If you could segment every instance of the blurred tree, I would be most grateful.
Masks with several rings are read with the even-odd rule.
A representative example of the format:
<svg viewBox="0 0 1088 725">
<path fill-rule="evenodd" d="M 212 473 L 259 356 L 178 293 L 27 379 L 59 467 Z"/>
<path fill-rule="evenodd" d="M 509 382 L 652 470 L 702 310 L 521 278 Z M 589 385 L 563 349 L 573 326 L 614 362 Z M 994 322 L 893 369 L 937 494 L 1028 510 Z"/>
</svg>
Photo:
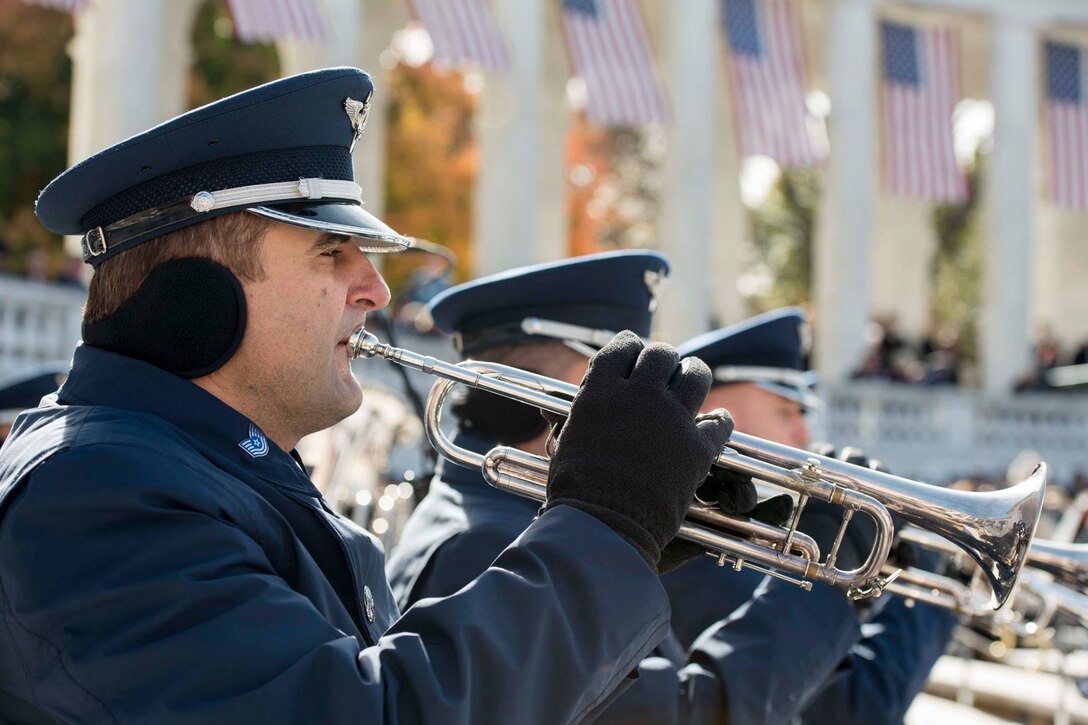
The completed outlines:
<svg viewBox="0 0 1088 725">
<path fill-rule="evenodd" d="M 55 272 L 64 261 L 61 238 L 47 231 L 37 221 L 32 209 L 38 194 L 45 184 L 66 167 L 71 64 L 65 49 L 75 30 L 70 14 L 9 0 L 0 2 L 0 243 L 7 249 L 0 249 L 0 254 L 7 257 L 0 271 L 23 272 L 28 251 L 39 247 L 49 253 L 50 269 Z"/>
<path fill-rule="evenodd" d="M 816 170 L 794 169 L 782 171 L 771 191 L 760 206 L 750 211 L 751 242 L 747 264 L 749 278 L 756 281 L 747 297 L 747 301 L 754 314 L 783 306 L 805 304 L 811 300 L 811 285 L 812 263 L 817 214 L 822 188 L 822 174 Z"/>
<path fill-rule="evenodd" d="M 273 44 L 243 43 L 235 37 L 232 20 L 226 3 L 222 0 L 204 0 L 198 11 L 191 34 L 194 63 L 189 77 L 188 98 L 190 109 L 278 78 L 280 74 L 277 51 Z"/>
<path fill-rule="evenodd" d="M 624 248 L 649 248 L 656 246 L 658 203 L 661 180 L 660 168 L 664 155 L 665 142 L 663 129 L 659 127 L 600 129 L 579 118 L 573 124 L 568 137 L 566 154 L 568 173 L 569 252 L 574 255 Z"/>
<path fill-rule="evenodd" d="M 479 150 L 471 129 L 476 97 L 465 89 L 465 77 L 460 73 L 438 69 L 432 63 L 417 67 L 401 64 L 391 69 L 381 85 L 390 98 L 388 123 L 385 221 L 400 233 L 421 238 L 450 248 L 458 257 L 454 275 L 456 281 L 467 280 L 473 267 L 472 230 L 475 178 L 479 163 Z M 394 295 L 401 291 L 412 271 L 420 262 L 419 255 L 401 255 L 385 258 L 383 271 Z M 503 203 L 500 198 L 489 203 Z"/>
<path fill-rule="evenodd" d="M 72 70 L 66 47 L 75 31 L 72 15 L 11 0 L 1 0 L 0 5 L 0 245 L 0 269 L 23 272 L 28 251 L 39 247 L 49 253 L 50 272 L 57 272 L 66 260 L 61 239 L 41 227 L 33 213 L 33 204 L 40 190 L 67 166 L 67 146 Z M 274 46 L 244 44 L 234 38 L 230 17 L 222 0 L 204 0 L 193 28 L 194 64 L 189 81 L 189 104 L 191 108 L 272 79 L 280 75 Z"/>
<path fill-rule="evenodd" d="M 948 327 L 958 332 L 960 357 L 966 362 L 976 362 L 978 353 L 978 315 L 981 302 L 982 259 L 983 247 L 979 206 L 981 196 L 980 181 L 986 157 L 979 150 L 968 173 L 968 199 L 962 204 L 937 206 L 932 217 L 937 239 L 937 246 L 931 262 L 932 284 L 930 294 L 930 314 L 935 325 Z"/>
</svg>

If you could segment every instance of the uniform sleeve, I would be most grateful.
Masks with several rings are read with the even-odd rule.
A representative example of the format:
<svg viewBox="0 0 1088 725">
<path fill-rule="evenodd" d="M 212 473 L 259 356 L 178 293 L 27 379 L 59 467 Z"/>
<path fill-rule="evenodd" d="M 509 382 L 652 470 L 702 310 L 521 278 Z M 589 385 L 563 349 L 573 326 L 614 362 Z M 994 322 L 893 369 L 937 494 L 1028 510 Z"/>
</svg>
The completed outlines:
<svg viewBox="0 0 1088 725">
<path fill-rule="evenodd" d="M 712 557 L 702 556 L 688 562 L 662 577 L 662 581 L 669 596 L 672 609 L 672 628 L 683 647 L 690 647 L 703 632 L 746 603 L 763 580 L 765 575 L 746 568 L 738 572 L 729 567 L 719 566 Z"/>
<path fill-rule="evenodd" d="M 799 715 L 803 707 L 820 689 L 860 636 L 857 617 L 852 606 L 843 594 L 827 585 L 816 584 L 807 592 L 790 583 L 768 577 L 756 588 L 750 600 L 697 638 L 690 653 L 690 661 L 711 673 L 722 682 L 729 723 L 786 723 Z"/>
<path fill-rule="evenodd" d="M 632 725 L 646 723 L 657 725 L 713 725 L 726 722 L 722 683 L 716 675 L 696 663 L 679 667 L 667 657 L 654 656 L 645 658 L 638 666 L 637 679 L 593 721 L 597 725 Z"/>
<path fill-rule="evenodd" d="M 456 534 L 438 546 L 428 558 L 422 570 L 409 589 L 405 590 L 398 603 L 403 609 L 424 598 L 449 596 L 470 583 L 476 575 L 490 567 L 500 554 L 516 539 L 520 532 L 507 532 L 494 527 L 475 527 L 470 531 Z M 410 546 L 411 542 L 403 542 Z"/>
<path fill-rule="evenodd" d="M 931 669 L 946 647 L 956 624 L 956 617 L 946 610 L 919 603 L 912 607 L 899 597 L 893 597 L 878 615 L 863 627 L 863 638 L 851 651 L 840 669 L 806 708 L 803 717 L 804 723 L 863 723 L 867 724 L 901 723 L 914 698 L 924 687 Z"/>
<path fill-rule="evenodd" d="M 98 447 L 60 455 L 38 470 L 6 514 L 0 530 L 0 573 L 6 624 L 40 705 L 65 721 L 121 723 L 378 723 L 563 722 L 576 720 L 597 706 L 664 634 L 670 610 L 658 580 L 634 549 L 594 518 L 563 506 L 538 519 L 481 577 L 453 597 L 423 601 L 409 611 L 371 648 L 333 627 L 314 605 L 276 576 L 241 507 L 226 504 L 230 495 L 201 484 L 183 462 Z"/>
<path fill-rule="evenodd" d="M 593 715 L 593 722 L 599 725 L 617 725 L 631 723 L 679 724 L 718 723 L 722 712 L 721 684 L 716 676 L 698 665 L 685 665 L 683 648 L 673 640 L 671 657 L 651 656 L 642 660 L 633 676 L 627 679 L 614 698 L 600 703 L 601 707 Z M 510 543 L 517 537 L 517 532 L 499 522 L 487 522 L 450 537 L 431 553 L 424 568 L 415 581 L 409 599 L 414 602 L 423 597 L 448 596 L 470 583 L 476 574 L 487 569 Z M 411 541 L 400 544 L 411 546 Z"/>
<path fill-rule="evenodd" d="M 860 635 L 855 610 L 841 593 L 825 585 L 815 585 L 811 593 L 779 580 L 765 577 L 746 601 L 727 616 L 702 631 L 682 662 L 663 657 L 650 657 L 639 664 L 639 678 L 600 717 L 596 723 L 672 723 L 690 725 L 737 723 L 785 723 L 797 717 L 806 703 L 819 691 Z M 730 579 L 713 573 L 714 579 L 704 581 L 704 586 L 687 594 L 695 599 L 712 588 L 727 587 Z M 708 601 L 725 601 L 735 595 L 719 598 L 709 594 Z M 700 617 L 706 617 L 709 610 L 701 609 Z M 742 587 L 745 579 L 736 580 Z"/>
</svg>

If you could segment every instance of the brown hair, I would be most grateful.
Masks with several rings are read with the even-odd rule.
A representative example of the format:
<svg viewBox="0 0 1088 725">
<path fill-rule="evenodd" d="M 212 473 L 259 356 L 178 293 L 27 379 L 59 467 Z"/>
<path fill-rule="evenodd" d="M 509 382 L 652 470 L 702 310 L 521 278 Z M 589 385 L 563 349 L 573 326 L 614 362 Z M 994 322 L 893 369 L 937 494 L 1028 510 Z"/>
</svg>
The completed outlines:
<svg viewBox="0 0 1088 725">
<path fill-rule="evenodd" d="M 165 262 L 182 258 L 206 258 L 221 264 L 243 281 L 259 281 L 265 274 L 260 262 L 260 244 L 265 234 L 275 222 L 258 215 L 242 211 L 225 214 L 195 225 L 191 225 L 138 245 L 102 262 L 96 269 L 89 285 L 87 302 L 83 314 L 85 321 L 94 322 L 112 314 L 137 291 L 152 271 Z"/>
</svg>

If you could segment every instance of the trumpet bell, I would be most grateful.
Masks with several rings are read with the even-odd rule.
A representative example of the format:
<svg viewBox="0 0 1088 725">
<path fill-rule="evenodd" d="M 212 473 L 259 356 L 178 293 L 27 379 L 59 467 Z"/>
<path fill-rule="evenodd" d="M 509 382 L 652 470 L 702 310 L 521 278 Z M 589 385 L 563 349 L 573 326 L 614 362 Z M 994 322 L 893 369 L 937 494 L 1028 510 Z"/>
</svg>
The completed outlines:
<svg viewBox="0 0 1088 725">
<path fill-rule="evenodd" d="M 995 608 L 1003 606 L 1012 594 L 1020 573 L 1029 557 L 1030 548 L 1042 510 L 1047 476 L 1046 463 L 1040 463 L 1029 477 L 1018 485 L 1000 491 L 988 492 L 984 498 L 973 498 L 979 505 L 973 521 L 963 520 L 964 526 L 953 526 L 946 522 L 948 531 L 933 530 L 956 543 L 981 566 L 993 589 Z"/>
</svg>

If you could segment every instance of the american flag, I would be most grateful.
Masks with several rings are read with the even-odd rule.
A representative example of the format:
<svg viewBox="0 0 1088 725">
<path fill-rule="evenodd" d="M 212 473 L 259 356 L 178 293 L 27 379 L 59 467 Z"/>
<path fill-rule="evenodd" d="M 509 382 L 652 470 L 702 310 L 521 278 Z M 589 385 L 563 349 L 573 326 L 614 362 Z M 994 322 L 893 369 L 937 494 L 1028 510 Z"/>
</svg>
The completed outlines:
<svg viewBox="0 0 1088 725">
<path fill-rule="evenodd" d="M 953 138 L 953 110 L 959 98 L 958 79 L 960 43 L 958 31 L 951 28 L 921 28 L 885 21 L 881 25 L 882 52 L 883 140 L 883 185 L 886 192 L 893 196 L 948 203 L 963 201 L 967 196 L 966 179 L 955 157 Z"/>
<path fill-rule="evenodd" d="M 330 35 L 330 27 L 319 0 L 227 0 L 234 25 L 235 35 L 241 40 L 249 42 L 261 42 L 290 37 L 313 41 L 326 40 Z"/>
<path fill-rule="evenodd" d="M 29 4 L 46 7 L 68 12 L 77 12 L 81 10 L 90 3 L 90 0 L 24 0 Z"/>
<path fill-rule="evenodd" d="M 411 0 L 410 4 L 414 13 L 431 37 L 434 47 L 434 59 L 439 62 L 455 66 L 469 60 L 488 70 L 503 70 L 509 67 L 509 55 L 508 48 L 499 24 L 487 0 Z"/>
<path fill-rule="evenodd" d="M 817 158 L 809 134 L 806 94 L 806 71 L 798 9 L 794 0 L 723 0 L 724 28 L 730 61 L 729 68 L 741 156 L 762 155 L 771 157 L 784 167 L 807 167 L 816 164 Z"/>
<path fill-rule="evenodd" d="M 1088 211 L 1088 99 L 1085 92 L 1085 79 L 1088 74 L 1085 47 L 1050 41 L 1045 44 L 1046 70 L 1046 101 L 1044 114 L 1050 169 L 1048 186 L 1050 199 L 1061 208 L 1071 211 Z"/>
<path fill-rule="evenodd" d="M 636 0 L 563 0 L 563 23 L 568 49 L 575 72 L 586 84 L 588 99 L 586 115 L 590 122 L 604 127 L 664 122 L 668 116 L 667 102 L 656 75 L 649 40 Z"/>
</svg>

